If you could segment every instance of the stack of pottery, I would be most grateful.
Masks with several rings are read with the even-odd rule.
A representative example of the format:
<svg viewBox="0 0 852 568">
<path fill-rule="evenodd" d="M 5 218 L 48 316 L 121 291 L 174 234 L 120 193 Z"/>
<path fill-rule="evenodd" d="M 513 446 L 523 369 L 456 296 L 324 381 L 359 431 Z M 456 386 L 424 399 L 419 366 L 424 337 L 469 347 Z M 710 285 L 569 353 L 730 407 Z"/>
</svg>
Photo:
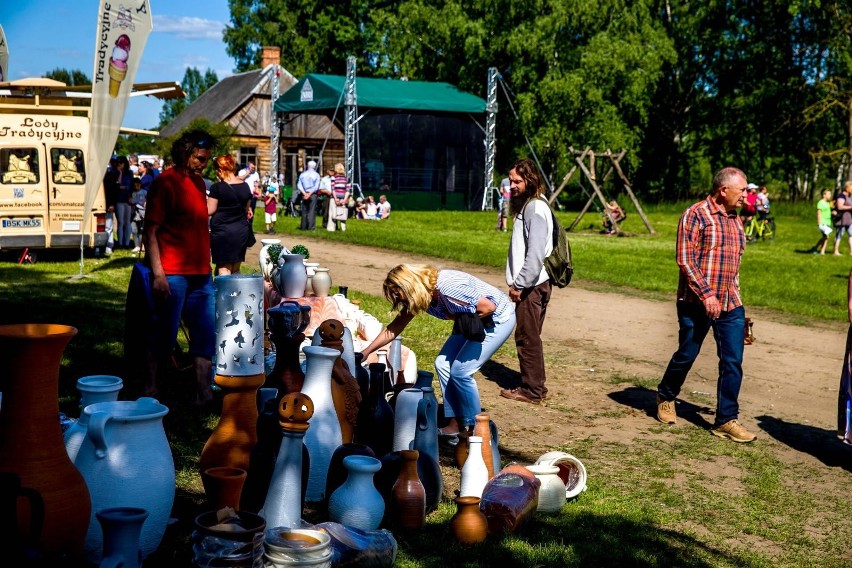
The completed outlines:
<svg viewBox="0 0 852 568">
<path fill-rule="evenodd" d="M 294 566 L 309 566 L 313 568 L 330 568 L 332 561 L 333 551 L 331 547 L 331 538 L 329 534 L 323 531 L 308 529 L 296 529 L 284 530 L 280 528 L 271 528 L 266 531 L 264 543 L 266 567 L 276 568 Z"/>
<path fill-rule="evenodd" d="M 215 280 L 216 339 L 217 350 L 214 380 L 224 393 L 220 421 L 203 448 L 200 460 L 201 471 L 216 467 L 227 467 L 248 470 L 251 451 L 257 441 L 256 426 L 258 415 L 256 400 L 258 388 L 262 386 L 265 380 L 263 350 L 263 339 L 265 332 L 265 324 L 263 296 L 263 281 L 260 275 L 233 274 L 219 277 Z"/>
<path fill-rule="evenodd" d="M 558 475 L 566 487 L 566 499 L 573 499 L 586 490 L 587 478 L 586 468 L 580 460 L 573 455 L 557 451 L 552 451 L 546 453 L 539 457 L 535 464 L 538 465 L 551 465 L 559 467 Z"/>
<path fill-rule="evenodd" d="M 201 514 L 195 520 L 195 530 L 191 537 L 193 556 L 193 566 L 205 567 L 220 566 L 248 568 L 258 568 L 263 566 L 265 520 L 257 515 L 242 511 L 234 511 L 226 509 L 218 512 L 214 511 Z"/>
</svg>

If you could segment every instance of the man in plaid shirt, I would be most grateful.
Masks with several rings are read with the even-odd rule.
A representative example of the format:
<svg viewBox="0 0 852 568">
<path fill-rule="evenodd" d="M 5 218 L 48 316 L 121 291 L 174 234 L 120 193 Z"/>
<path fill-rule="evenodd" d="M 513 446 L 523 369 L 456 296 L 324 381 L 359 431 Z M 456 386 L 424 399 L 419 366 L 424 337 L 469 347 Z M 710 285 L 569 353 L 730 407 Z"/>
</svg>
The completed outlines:
<svg viewBox="0 0 852 568">
<path fill-rule="evenodd" d="M 742 205 L 748 184 L 745 174 L 737 168 L 729 167 L 721 170 L 714 176 L 712 194 L 704 200 L 689 207 L 683 214 L 678 225 L 676 258 L 680 271 L 677 299 L 677 309 L 679 324 L 679 347 L 672 357 L 658 387 L 657 400 L 657 419 L 670 425 L 676 422 L 675 400 L 698 354 L 709 329 L 713 328 L 720 360 L 715 423 L 710 431 L 715 435 L 738 442 L 751 442 L 757 438 L 738 422 L 738 397 L 742 380 L 742 364 L 745 333 L 745 313 L 739 290 L 739 265 L 746 244 L 742 224 L 736 209 Z"/>
</svg>

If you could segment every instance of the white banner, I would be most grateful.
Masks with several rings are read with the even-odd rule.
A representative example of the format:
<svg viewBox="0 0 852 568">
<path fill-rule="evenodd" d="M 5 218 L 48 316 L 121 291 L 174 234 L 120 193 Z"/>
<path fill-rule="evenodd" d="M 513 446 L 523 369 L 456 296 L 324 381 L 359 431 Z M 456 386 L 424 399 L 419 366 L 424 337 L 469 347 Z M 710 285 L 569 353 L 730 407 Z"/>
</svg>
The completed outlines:
<svg viewBox="0 0 852 568">
<path fill-rule="evenodd" d="M 92 206 L 99 190 L 123 120 L 136 72 L 148 37 L 153 27 L 149 0 L 101 0 L 98 13 L 94 68 L 92 77 L 91 122 L 86 167 L 86 195 L 83 216 L 86 231 L 91 220 Z"/>
<path fill-rule="evenodd" d="M 8 46 L 2 26 L 0 26 L 0 82 L 8 81 L 11 80 L 8 70 L 8 61 L 9 53 Z"/>
</svg>

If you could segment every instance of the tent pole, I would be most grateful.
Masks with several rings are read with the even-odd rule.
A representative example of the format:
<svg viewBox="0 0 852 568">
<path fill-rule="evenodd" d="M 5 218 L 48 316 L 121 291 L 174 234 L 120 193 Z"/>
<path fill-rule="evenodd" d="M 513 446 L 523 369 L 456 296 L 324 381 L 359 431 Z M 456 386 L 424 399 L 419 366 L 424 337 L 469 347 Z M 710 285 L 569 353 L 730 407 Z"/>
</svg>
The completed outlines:
<svg viewBox="0 0 852 568">
<path fill-rule="evenodd" d="M 280 79 L 280 65 L 274 64 L 271 69 L 272 77 L 271 100 L 270 106 L 271 110 L 270 147 L 270 166 L 269 171 L 270 175 L 275 177 L 277 183 L 279 174 L 280 138 L 281 127 L 280 124 L 280 115 L 275 110 L 275 103 L 279 97 Z"/>
<path fill-rule="evenodd" d="M 344 101 L 345 109 L 345 125 L 344 129 L 345 161 L 346 178 L 350 183 L 354 181 L 355 159 L 355 134 L 357 115 L 356 71 L 356 58 L 352 56 L 347 57 L 346 74 L 346 78 L 344 88 L 345 97 Z"/>
<path fill-rule="evenodd" d="M 493 210 L 493 193 L 498 189 L 494 186 L 495 178 L 496 126 L 496 117 L 498 108 L 497 101 L 497 71 L 496 67 L 490 67 L 488 71 L 485 140 L 485 164 L 483 197 L 481 210 Z"/>
</svg>

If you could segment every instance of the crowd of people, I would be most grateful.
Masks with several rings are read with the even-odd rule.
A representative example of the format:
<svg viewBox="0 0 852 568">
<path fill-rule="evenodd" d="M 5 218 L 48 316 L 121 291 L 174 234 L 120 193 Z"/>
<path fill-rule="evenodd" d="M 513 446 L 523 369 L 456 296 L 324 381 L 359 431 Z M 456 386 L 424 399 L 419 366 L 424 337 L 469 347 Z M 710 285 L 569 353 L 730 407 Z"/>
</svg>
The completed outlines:
<svg viewBox="0 0 852 568">
<path fill-rule="evenodd" d="M 844 235 L 846 235 L 850 250 L 849 254 L 852 255 L 852 181 L 847 181 L 839 192 L 833 195 L 831 190 L 827 189 L 822 192 L 822 197 L 816 204 L 817 226 L 820 234 L 819 239 L 811 250 L 814 254 L 825 255 L 830 235 L 835 232 L 833 252 L 834 256 L 842 256 L 840 249 Z"/>
<path fill-rule="evenodd" d="M 135 155 L 128 156 L 118 156 L 111 159 L 103 181 L 105 193 L 106 207 L 105 229 L 108 239 L 104 252 L 105 256 L 110 256 L 115 249 L 131 249 L 135 252 L 140 252 L 142 245 L 142 230 L 146 207 L 147 193 L 153 182 L 160 174 L 160 161 L 139 161 Z"/>
</svg>

